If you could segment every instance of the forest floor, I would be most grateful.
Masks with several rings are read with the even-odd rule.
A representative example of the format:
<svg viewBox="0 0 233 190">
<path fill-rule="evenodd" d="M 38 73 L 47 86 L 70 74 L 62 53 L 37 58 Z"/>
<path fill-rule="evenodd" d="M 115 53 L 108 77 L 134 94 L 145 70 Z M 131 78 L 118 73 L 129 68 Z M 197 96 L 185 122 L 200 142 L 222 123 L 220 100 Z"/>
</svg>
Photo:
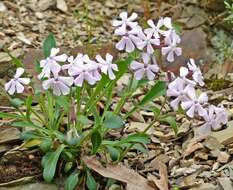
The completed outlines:
<svg viewBox="0 0 233 190">
<path fill-rule="evenodd" d="M 170 187 L 178 187 L 185 190 L 232 190 L 233 170 L 233 98 L 232 94 L 233 86 L 233 60 L 229 59 L 225 53 L 220 47 L 222 42 L 226 44 L 233 39 L 232 35 L 232 26 L 223 21 L 226 14 L 222 1 L 214 0 L 207 1 L 203 0 L 196 1 L 192 0 L 163 1 L 119 0 L 65 0 L 2 0 L 0 4 L 0 82 L 4 81 L 13 74 L 14 65 L 10 64 L 10 59 L 3 49 L 7 49 L 15 56 L 22 59 L 28 72 L 34 75 L 33 68 L 35 60 L 42 58 L 41 44 L 50 31 L 54 34 L 58 45 L 64 51 L 69 51 L 74 55 L 81 51 L 95 56 L 96 52 L 109 53 L 118 56 L 114 46 L 116 39 L 113 35 L 113 27 L 111 27 L 111 21 L 118 16 L 121 11 L 138 12 L 142 24 L 149 18 L 157 19 L 162 16 L 171 16 L 182 32 L 182 41 L 183 55 L 170 65 L 164 65 L 164 68 L 177 73 L 180 66 L 185 64 L 190 56 L 199 62 L 205 74 L 206 86 L 203 88 L 211 94 L 210 101 L 215 104 L 221 103 L 226 107 L 229 117 L 229 123 L 218 131 L 212 132 L 210 136 L 197 139 L 194 135 L 197 123 L 192 123 L 184 117 L 177 115 L 177 121 L 180 126 L 177 136 L 168 125 L 157 125 L 150 131 L 151 141 L 148 145 L 149 155 L 139 154 L 130 152 L 122 162 L 124 166 L 133 170 L 145 178 L 149 176 L 153 182 L 162 185 L 156 189 L 163 190 L 163 185 L 169 183 Z M 20 130 L 9 126 L 8 121 L 1 120 L 0 143 L 0 190 L 9 189 L 48 189 L 57 190 L 60 182 L 56 181 L 58 186 L 40 183 L 42 170 L 40 165 L 41 153 L 36 150 L 21 149 L 22 142 L 19 138 Z M 151 116 L 150 112 L 144 111 L 133 115 L 131 122 L 127 124 L 124 133 L 144 130 L 146 123 Z M 0 96 L 0 110 L 9 109 L 6 98 Z M 114 172 L 122 176 L 127 175 L 122 168 L 114 168 Z M 132 182 L 139 183 L 137 177 L 132 175 Z M 124 189 L 120 182 L 116 189 Z M 118 85 L 126 85 L 123 79 Z M 130 105 L 123 108 L 128 111 Z M 95 161 L 89 160 L 91 166 Z M 32 181 L 37 181 L 37 183 L 28 183 Z M 108 169 L 113 172 L 113 167 Z M 168 104 L 164 108 L 169 109 Z M 157 100 L 156 105 L 161 103 Z"/>
</svg>

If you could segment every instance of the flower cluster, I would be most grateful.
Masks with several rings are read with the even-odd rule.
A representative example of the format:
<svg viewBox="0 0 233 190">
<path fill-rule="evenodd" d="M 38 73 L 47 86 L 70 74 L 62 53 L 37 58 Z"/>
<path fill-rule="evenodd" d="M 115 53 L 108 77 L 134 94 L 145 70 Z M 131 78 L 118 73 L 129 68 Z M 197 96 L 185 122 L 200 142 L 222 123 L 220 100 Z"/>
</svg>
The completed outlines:
<svg viewBox="0 0 233 190">
<path fill-rule="evenodd" d="M 116 27 L 115 31 L 115 35 L 122 36 L 121 40 L 115 45 L 118 50 L 124 50 L 127 52 L 133 52 L 136 48 L 140 50 L 144 50 L 150 55 L 154 53 L 155 49 L 161 49 L 162 55 L 167 56 L 167 61 L 172 62 L 174 61 L 174 55 L 180 56 L 182 52 L 181 48 L 176 46 L 181 42 L 180 38 L 177 34 L 172 25 L 170 17 L 160 18 L 156 25 L 153 20 L 148 20 L 147 22 L 150 27 L 143 30 L 136 21 L 137 15 L 136 13 L 132 13 L 132 15 L 128 17 L 127 12 L 123 12 L 119 15 L 121 20 L 117 20 L 113 21 L 113 26 Z"/>
<path fill-rule="evenodd" d="M 45 59 L 40 61 L 40 66 L 42 69 L 41 73 L 38 76 L 39 79 L 43 79 L 42 83 L 42 87 L 46 90 L 51 89 L 54 95 L 60 96 L 61 95 L 66 95 L 70 93 L 70 90 L 73 85 L 80 87 L 83 85 L 84 81 L 91 85 L 93 85 L 101 79 L 101 74 L 103 73 L 109 76 L 110 80 L 114 80 L 115 76 L 114 71 L 118 71 L 117 65 L 112 63 L 113 61 L 113 56 L 108 53 L 106 55 L 106 61 L 99 55 L 96 56 L 96 61 L 89 59 L 88 55 L 78 54 L 75 59 L 73 56 L 68 57 L 66 54 L 56 55 L 60 52 L 59 48 L 52 48 L 49 56 Z M 24 72 L 24 68 L 18 68 L 14 77 L 9 82 L 5 84 L 5 89 L 8 93 L 12 95 L 16 92 L 18 93 L 22 93 L 24 89 L 24 85 L 30 84 L 30 78 L 19 78 Z M 59 64 L 63 62 L 63 65 Z"/>
<path fill-rule="evenodd" d="M 203 118 L 205 122 L 199 129 L 199 131 L 201 130 L 203 134 L 207 134 L 213 129 L 219 129 L 222 124 L 227 124 L 227 116 L 226 112 L 223 107 L 217 107 L 208 103 L 208 95 L 204 92 L 198 95 L 197 94 L 195 88 L 197 85 L 204 86 L 203 76 L 200 68 L 196 65 L 194 60 L 190 58 L 190 60 L 187 64 L 188 68 L 184 67 L 180 67 L 180 76 L 177 77 L 168 85 L 167 96 L 175 98 L 169 103 L 174 110 L 178 110 L 179 106 L 183 109 L 190 118 L 194 118 L 195 116 Z M 187 78 L 191 72 L 192 80 Z"/>
</svg>

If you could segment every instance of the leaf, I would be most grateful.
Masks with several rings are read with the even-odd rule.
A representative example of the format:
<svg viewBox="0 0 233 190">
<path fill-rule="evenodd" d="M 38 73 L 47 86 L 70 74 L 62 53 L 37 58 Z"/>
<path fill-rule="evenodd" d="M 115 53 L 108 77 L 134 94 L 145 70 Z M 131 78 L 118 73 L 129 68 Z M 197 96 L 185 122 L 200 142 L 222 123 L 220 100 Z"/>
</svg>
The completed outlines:
<svg viewBox="0 0 233 190">
<path fill-rule="evenodd" d="M 45 57 L 48 57 L 50 55 L 51 49 L 56 47 L 56 42 L 53 34 L 50 33 L 45 40 L 43 44 L 43 49 Z"/>
<path fill-rule="evenodd" d="M 23 102 L 22 100 L 18 98 L 13 98 L 15 99 L 10 100 L 11 105 L 16 108 L 18 108 L 24 104 L 24 100 Z"/>
<path fill-rule="evenodd" d="M 57 104 L 61 107 L 67 112 L 68 111 L 70 107 L 68 97 L 64 96 L 57 96 L 56 99 L 56 104 Z"/>
<path fill-rule="evenodd" d="M 142 134 L 138 133 L 140 134 L 134 134 L 130 135 L 124 139 L 123 139 L 119 142 L 120 144 L 125 143 L 133 142 L 137 143 L 148 144 L 150 141 L 147 134 Z"/>
<path fill-rule="evenodd" d="M 65 183 L 65 190 L 74 190 L 77 185 L 79 181 L 79 172 L 76 171 L 71 174 L 70 175 L 66 180 Z"/>
<path fill-rule="evenodd" d="M 50 139 L 44 139 L 42 143 L 40 145 L 40 149 L 44 152 L 48 152 L 50 149 L 52 145 L 52 140 Z"/>
<path fill-rule="evenodd" d="M 147 103 L 154 100 L 154 99 L 159 97 L 163 95 L 165 95 L 166 89 L 166 83 L 163 81 L 158 81 L 143 98 L 140 102 L 127 113 L 124 118 L 127 118 L 128 117 L 139 108 L 143 106 Z"/>
<path fill-rule="evenodd" d="M 120 151 L 118 149 L 111 146 L 107 146 L 108 151 L 112 160 L 112 161 L 116 161 L 119 160 L 120 156 Z"/>
<path fill-rule="evenodd" d="M 11 56 L 11 62 L 17 67 L 23 67 L 23 65 L 21 61 L 17 58 L 14 56 L 7 50 L 8 51 L 6 51 L 9 56 L 10 58 Z"/>
<path fill-rule="evenodd" d="M 177 123 L 176 122 L 176 118 L 171 116 L 167 116 L 162 118 L 159 120 L 167 123 L 171 126 L 175 133 L 176 135 L 178 131 Z"/>
<path fill-rule="evenodd" d="M 44 162 L 43 178 L 44 178 L 46 182 L 51 182 L 55 174 L 57 163 L 60 156 L 60 155 L 65 147 L 64 145 L 61 145 L 56 151 L 49 154 L 49 156 L 47 156 L 45 161 Z"/>
<path fill-rule="evenodd" d="M 138 105 L 138 106 L 142 106 L 151 101 L 155 99 L 156 98 L 161 97 L 159 96 L 165 95 L 166 89 L 166 83 L 163 81 L 158 81 L 147 94 L 146 94 Z"/>
<path fill-rule="evenodd" d="M 168 182 L 168 178 L 167 167 L 164 163 L 160 162 L 159 163 L 159 169 L 160 179 L 158 179 L 153 175 L 149 174 L 148 179 L 153 182 L 155 183 L 155 184 L 159 189 L 160 190 L 169 190 Z"/>
<path fill-rule="evenodd" d="M 9 113 L 0 112 L 0 118 L 14 119 L 22 119 L 23 117 L 22 116 L 17 114 Z"/>
<path fill-rule="evenodd" d="M 92 147 L 92 154 L 95 154 L 98 150 L 99 146 L 100 147 L 102 140 L 101 133 L 100 135 L 99 131 L 94 131 L 96 132 L 93 132 L 91 137 Z"/>
<path fill-rule="evenodd" d="M 11 125 L 15 127 L 29 127 L 33 129 L 38 129 L 36 130 L 42 131 L 46 133 L 48 133 L 48 130 L 42 127 L 40 127 L 36 125 L 31 122 L 24 121 L 20 121 L 18 122 L 13 122 Z"/>
<path fill-rule="evenodd" d="M 27 97 L 26 102 L 26 116 L 29 120 L 30 116 L 31 108 L 32 101 L 33 99 L 31 95 Z"/>
<path fill-rule="evenodd" d="M 97 184 L 95 180 L 91 174 L 89 170 L 87 170 L 87 179 L 86 184 L 89 190 L 97 190 Z"/>
<path fill-rule="evenodd" d="M 83 160 L 87 166 L 91 169 L 95 171 L 101 175 L 107 178 L 111 178 L 125 183 L 127 184 L 126 189 L 129 190 L 151 190 L 155 189 L 151 187 L 148 183 L 147 179 L 146 179 L 137 173 L 133 170 L 129 169 L 122 165 L 118 164 L 107 164 L 107 166 L 106 167 L 102 166 L 100 162 L 94 157 L 84 157 Z"/>
<path fill-rule="evenodd" d="M 34 139 L 30 140 L 24 143 L 23 146 L 24 147 L 29 148 L 33 147 L 38 146 L 42 143 L 42 139 Z"/>
<path fill-rule="evenodd" d="M 112 112 L 106 112 L 105 117 L 105 119 L 103 123 L 104 127 L 111 129 L 115 129 L 122 128 L 124 123 L 121 117 L 120 117 Z"/>
</svg>

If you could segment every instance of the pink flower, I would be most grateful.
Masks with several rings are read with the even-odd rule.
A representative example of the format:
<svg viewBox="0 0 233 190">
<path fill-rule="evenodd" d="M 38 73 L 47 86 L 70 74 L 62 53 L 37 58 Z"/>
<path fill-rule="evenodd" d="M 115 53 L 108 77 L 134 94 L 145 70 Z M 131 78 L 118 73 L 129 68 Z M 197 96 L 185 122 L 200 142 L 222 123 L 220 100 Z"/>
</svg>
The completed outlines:
<svg viewBox="0 0 233 190">
<path fill-rule="evenodd" d="M 189 98 L 190 99 L 181 103 L 181 107 L 185 110 L 186 110 L 186 114 L 191 118 L 193 118 L 195 113 L 198 113 L 199 116 L 203 116 L 205 114 L 205 110 L 202 105 L 208 101 L 208 97 L 206 93 L 202 93 L 197 99 L 196 95 L 195 90 L 196 89 L 192 88 L 187 92 Z"/>
<path fill-rule="evenodd" d="M 69 75 L 70 74 L 70 70 L 75 69 L 73 68 L 78 67 L 78 65 L 83 63 L 83 59 L 84 55 L 79 53 L 78 54 L 75 59 L 73 56 L 68 57 L 67 62 L 68 60 L 69 64 L 66 64 L 62 65 L 62 69 L 64 70 L 68 70 Z"/>
<path fill-rule="evenodd" d="M 159 68 L 155 60 L 155 59 L 152 58 L 151 55 L 144 53 L 142 53 L 143 64 L 136 61 L 132 61 L 131 65 L 130 63 L 130 67 L 134 72 L 134 76 L 136 80 L 141 80 L 143 77 L 145 73 L 148 79 L 149 80 L 153 80 L 155 78 L 155 74 L 159 71 Z M 155 62 L 152 64 L 150 64 L 150 62 Z"/>
<path fill-rule="evenodd" d="M 191 60 L 187 63 L 188 65 L 189 70 L 192 71 L 192 76 L 195 82 L 197 82 L 200 86 L 204 86 L 204 81 L 203 83 L 204 78 L 201 71 L 199 67 L 196 66 L 194 59 L 189 59 Z"/>
<path fill-rule="evenodd" d="M 169 29 L 171 30 L 165 31 L 162 33 L 165 37 L 164 41 L 166 45 L 170 45 L 173 41 L 174 44 L 179 44 L 181 41 L 181 39 L 179 35 L 177 35 L 176 31 L 173 29 Z"/>
<path fill-rule="evenodd" d="M 217 107 L 213 105 L 210 105 L 203 116 L 205 123 L 197 129 L 197 136 L 209 135 L 210 134 L 212 129 L 215 130 L 216 130 L 220 129 L 222 124 L 226 124 L 228 120 L 226 112 L 224 108 L 222 107 Z"/>
<path fill-rule="evenodd" d="M 141 40 L 141 43 L 140 40 L 137 44 L 137 48 L 141 50 L 145 47 L 147 48 L 147 53 L 149 54 L 153 54 L 154 50 L 153 46 L 151 45 L 160 45 L 160 41 L 159 38 L 151 38 L 153 37 L 152 35 L 154 34 L 150 33 L 149 32 L 146 36 L 143 32 L 140 32 L 138 35 L 138 36 Z"/>
<path fill-rule="evenodd" d="M 188 92 L 191 92 L 189 91 L 195 92 L 195 90 L 192 85 L 188 85 L 185 83 L 187 82 L 182 79 L 178 77 L 172 82 L 168 85 L 167 96 L 172 97 L 177 97 L 173 100 L 172 100 L 170 104 L 171 106 L 174 110 L 178 110 L 180 102 L 189 101 Z"/>
<path fill-rule="evenodd" d="M 86 55 L 84 55 L 83 58 L 83 62 L 81 62 L 76 66 L 71 68 L 69 72 L 70 75 L 76 77 L 74 81 L 74 83 L 75 85 L 80 87 L 82 86 L 84 81 L 87 81 L 90 85 L 94 85 L 95 83 L 101 79 L 101 76 L 98 70 L 98 66 L 96 62 L 89 59 L 90 58 Z"/>
<path fill-rule="evenodd" d="M 114 72 L 112 71 L 118 71 L 118 68 L 116 64 L 112 64 L 113 56 L 108 53 L 106 55 L 106 60 L 105 60 L 99 55 L 96 56 L 96 60 L 98 61 L 100 69 L 101 69 L 101 72 L 109 76 L 110 79 L 113 80 L 116 78 Z"/>
<path fill-rule="evenodd" d="M 42 72 L 38 75 L 39 80 L 40 79 L 44 77 L 48 77 L 49 78 L 51 73 L 54 73 L 52 74 L 57 75 L 61 69 L 61 66 L 57 63 L 60 62 L 65 62 L 67 58 L 67 54 L 57 55 L 60 50 L 59 48 L 52 48 L 51 51 L 50 56 L 45 59 L 40 61 L 40 67 L 42 68 Z"/>
<path fill-rule="evenodd" d="M 44 81 L 43 81 L 42 85 L 45 90 L 49 89 L 50 87 L 52 90 L 54 95 L 58 96 L 62 95 L 66 95 L 70 93 L 70 87 L 72 86 L 73 82 L 73 77 L 65 77 L 56 75 L 52 78 L 50 78 Z"/>
<path fill-rule="evenodd" d="M 28 78 L 20 78 L 24 72 L 24 69 L 22 68 L 17 68 L 16 73 L 14 76 L 14 78 L 10 80 L 10 81 L 5 84 L 5 90 L 11 95 L 12 95 L 16 92 L 17 93 L 22 93 L 24 90 L 24 86 L 22 85 L 28 85 L 30 83 L 30 79 Z"/>
<path fill-rule="evenodd" d="M 136 13 L 132 13 L 132 15 L 128 17 L 128 13 L 126 12 L 122 12 L 121 14 L 120 12 L 119 18 L 120 16 L 121 20 L 114 20 L 113 22 L 113 26 L 115 27 L 119 27 L 116 29 L 116 32 L 118 32 L 117 30 L 124 31 L 126 32 L 127 28 L 127 26 L 131 28 L 135 28 L 133 27 L 137 26 L 138 23 L 136 22 L 135 21 L 137 17 L 137 14 Z"/>
<path fill-rule="evenodd" d="M 157 25 L 154 24 L 153 20 L 151 20 L 151 19 L 147 21 L 147 22 L 150 27 L 150 28 L 145 29 L 144 33 L 145 32 L 147 34 L 153 35 L 156 38 L 160 38 L 159 34 L 161 33 L 162 34 L 166 31 L 162 30 L 161 31 L 161 27 L 165 26 L 166 28 L 170 29 L 172 28 L 171 19 L 172 18 L 166 17 L 164 18 L 160 18 L 157 23 Z"/>
<path fill-rule="evenodd" d="M 174 57 L 175 55 L 180 56 L 182 54 L 182 50 L 179 46 L 178 48 L 175 41 L 174 41 L 167 47 L 162 47 L 162 55 L 167 56 L 167 61 L 172 62 L 174 61 Z"/>
<path fill-rule="evenodd" d="M 194 86 L 196 85 L 196 82 L 185 77 L 188 76 L 189 72 L 189 70 L 185 67 L 180 67 L 180 78 L 182 78 L 186 83 L 191 85 Z"/>
</svg>

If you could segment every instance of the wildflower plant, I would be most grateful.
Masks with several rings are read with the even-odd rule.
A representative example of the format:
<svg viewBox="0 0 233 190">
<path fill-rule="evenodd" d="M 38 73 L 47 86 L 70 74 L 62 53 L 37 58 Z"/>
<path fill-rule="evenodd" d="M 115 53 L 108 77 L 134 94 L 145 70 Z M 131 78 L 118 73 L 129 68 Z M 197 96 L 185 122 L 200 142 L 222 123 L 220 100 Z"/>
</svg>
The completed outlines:
<svg viewBox="0 0 233 190">
<path fill-rule="evenodd" d="M 75 189 L 76 185 L 86 181 L 86 185 L 90 190 L 97 189 L 97 185 L 89 170 L 82 161 L 82 155 L 105 155 L 114 162 L 121 161 L 129 150 L 135 150 L 141 152 L 146 152 L 146 145 L 149 141 L 147 131 L 156 121 L 165 122 L 171 125 L 176 133 L 177 126 L 174 118 L 167 113 L 163 113 L 163 107 L 159 109 L 155 107 L 150 108 L 154 113 L 154 119 L 143 132 L 126 135 L 116 139 L 108 137 L 111 130 L 121 130 L 134 112 L 145 108 L 147 103 L 161 96 L 171 97 L 171 107 L 175 110 L 181 108 L 186 111 L 188 117 L 193 118 L 197 116 L 201 116 L 206 123 L 200 128 L 209 131 L 217 128 L 228 121 L 223 107 L 218 107 L 208 104 L 208 99 L 205 92 L 198 96 L 195 89 L 197 85 L 204 86 L 202 73 L 192 58 L 186 67 L 180 69 L 180 77 L 173 76 L 171 81 L 166 81 L 163 72 L 157 63 L 156 55 L 159 50 L 168 62 L 173 62 L 175 57 L 181 55 L 182 50 L 179 46 L 181 40 L 172 25 L 171 18 L 166 17 L 159 19 L 157 23 L 152 20 L 148 20 L 148 28 L 144 29 L 138 25 L 136 12 L 129 16 L 127 12 L 122 12 L 118 20 L 113 21 L 113 26 L 116 27 L 114 34 L 122 38 L 116 44 L 117 49 L 128 53 L 126 58 L 118 60 L 109 53 L 105 55 L 96 55 L 94 60 L 86 54 L 78 53 L 76 57 L 72 55 L 62 54 L 56 44 L 54 37 L 50 33 L 43 45 L 44 59 L 38 62 L 36 68 L 39 72 L 37 77 L 42 83 L 42 89 L 36 89 L 28 77 L 23 76 L 24 70 L 21 65 L 16 71 L 15 77 L 5 84 L 6 95 L 12 103 L 19 99 L 12 95 L 24 92 L 25 86 L 31 85 L 32 93 L 25 100 L 13 105 L 16 109 L 16 113 L 0 113 L 0 118 L 10 118 L 14 120 L 13 126 L 22 128 L 22 137 L 25 147 L 39 147 L 44 153 L 42 161 L 44 179 L 49 183 L 53 180 L 59 160 L 62 160 L 64 172 L 68 177 L 65 183 L 65 189 L 70 190 Z M 112 104 L 117 82 L 126 73 L 130 74 L 129 83 L 121 93 L 120 98 L 113 108 Z M 132 92 L 145 85 L 148 90 L 141 100 L 135 101 Z M 126 114 L 122 109 L 127 101 L 134 102 L 132 107 Z M 103 109 L 98 106 L 99 102 L 104 104 Z M 37 106 L 33 106 L 36 102 Z"/>
</svg>

